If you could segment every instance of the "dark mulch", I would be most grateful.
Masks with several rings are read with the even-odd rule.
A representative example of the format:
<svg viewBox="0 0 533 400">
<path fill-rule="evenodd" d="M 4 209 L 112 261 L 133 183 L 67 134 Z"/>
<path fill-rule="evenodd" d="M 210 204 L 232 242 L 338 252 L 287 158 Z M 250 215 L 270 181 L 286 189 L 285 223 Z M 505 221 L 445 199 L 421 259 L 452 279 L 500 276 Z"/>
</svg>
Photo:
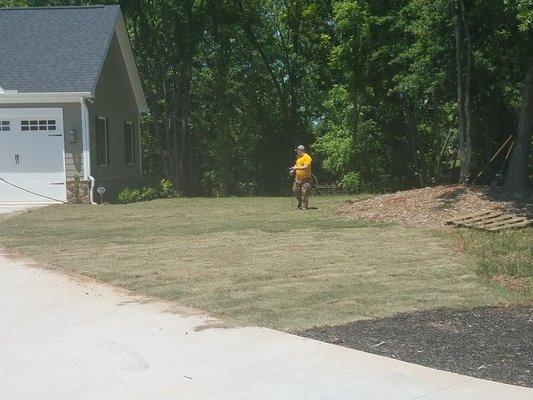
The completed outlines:
<svg viewBox="0 0 533 400">
<path fill-rule="evenodd" d="M 409 362 L 489 380 L 524 386 L 533 387 L 533 307 L 517 307 L 513 308 L 478 308 L 467 310 L 437 310 L 403 314 L 383 319 L 360 321 L 339 326 L 315 328 L 299 332 L 299 335 Z"/>
</svg>

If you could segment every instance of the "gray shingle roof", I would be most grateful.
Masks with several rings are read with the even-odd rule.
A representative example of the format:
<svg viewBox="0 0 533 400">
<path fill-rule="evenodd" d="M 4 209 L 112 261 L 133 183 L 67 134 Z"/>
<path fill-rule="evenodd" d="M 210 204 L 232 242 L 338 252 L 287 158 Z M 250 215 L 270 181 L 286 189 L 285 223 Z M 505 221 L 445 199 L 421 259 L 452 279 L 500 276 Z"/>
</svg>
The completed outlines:
<svg viewBox="0 0 533 400">
<path fill-rule="evenodd" d="M 120 11 L 119 6 L 63 7 L 0 9 L 0 86 L 7 90 L 17 90 L 22 93 L 53 92 L 93 92 L 113 34 L 115 21 Z"/>
</svg>

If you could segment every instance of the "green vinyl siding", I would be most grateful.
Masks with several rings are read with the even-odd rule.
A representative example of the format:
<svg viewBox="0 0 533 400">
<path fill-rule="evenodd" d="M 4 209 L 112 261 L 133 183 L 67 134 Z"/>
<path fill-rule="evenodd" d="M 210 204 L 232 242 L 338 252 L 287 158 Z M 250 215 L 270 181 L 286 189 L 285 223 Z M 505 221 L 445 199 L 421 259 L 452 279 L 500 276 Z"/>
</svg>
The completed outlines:
<svg viewBox="0 0 533 400">
<path fill-rule="evenodd" d="M 89 105 L 90 119 L 91 165 L 92 174 L 98 184 L 104 185 L 108 190 L 117 191 L 121 187 L 136 182 L 140 177 L 140 164 L 138 160 L 140 138 L 139 127 L 139 115 L 137 106 L 118 40 L 114 33 L 99 79 L 95 93 L 95 101 Z M 107 127 L 107 151 L 108 161 L 107 165 L 100 165 L 103 154 L 98 154 L 103 151 L 103 142 L 97 140 L 96 121 L 98 117 L 106 117 Z M 125 135 L 125 121 L 133 122 L 133 142 L 135 158 L 135 163 L 130 163 L 127 155 Z"/>
</svg>

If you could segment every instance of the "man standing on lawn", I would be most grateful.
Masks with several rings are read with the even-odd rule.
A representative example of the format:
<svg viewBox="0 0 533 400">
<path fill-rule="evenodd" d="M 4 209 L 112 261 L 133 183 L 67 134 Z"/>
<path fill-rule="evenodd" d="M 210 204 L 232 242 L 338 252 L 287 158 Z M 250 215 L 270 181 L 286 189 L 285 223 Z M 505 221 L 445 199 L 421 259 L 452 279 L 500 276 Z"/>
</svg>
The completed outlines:
<svg viewBox="0 0 533 400">
<path fill-rule="evenodd" d="M 295 173 L 295 177 L 293 187 L 293 191 L 294 195 L 298 201 L 298 209 L 303 210 L 308 210 L 308 202 L 311 186 L 311 179 L 312 171 L 311 169 L 312 159 L 306 152 L 305 146 L 299 145 L 295 150 L 297 154 L 297 159 L 295 164 L 291 169 L 291 173 Z"/>
</svg>

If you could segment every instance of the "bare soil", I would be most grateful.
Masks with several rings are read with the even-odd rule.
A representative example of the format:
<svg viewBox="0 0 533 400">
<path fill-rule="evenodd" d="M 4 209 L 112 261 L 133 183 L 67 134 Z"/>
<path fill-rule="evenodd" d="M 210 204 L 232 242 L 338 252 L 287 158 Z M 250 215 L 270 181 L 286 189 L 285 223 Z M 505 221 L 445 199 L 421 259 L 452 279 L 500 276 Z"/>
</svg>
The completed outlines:
<svg viewBox="0 0 533 400">
<path fill-rule="evenodd" d="M 454 310 L 448 309 L 401 314 L 387 318 L 355 322 L 337 326 L 320 327 L 298 332 L 299 335 L 331 343 L 430 367 L 480 378 L 533 388 L 533 307 L 504 307 L 500 308 L 484 307 L 467 310 Z"/>
<path fill-rule="evenodd" d="M 527 212 L 526 205 L 515 201 L 498 192 L 492 191 L 486 186 L 466 186 L 457 184 L 410 190 L 377 196 L 364 200 L 351 202 L 340 211 L 349 219 L 359 219 L 383 222 L 396 222 L 406 226 L 428 228 L 447 229 L 446 221 L 471 214 L 486 211 L 505 211 L 519 215 Z"/>
</svg>

